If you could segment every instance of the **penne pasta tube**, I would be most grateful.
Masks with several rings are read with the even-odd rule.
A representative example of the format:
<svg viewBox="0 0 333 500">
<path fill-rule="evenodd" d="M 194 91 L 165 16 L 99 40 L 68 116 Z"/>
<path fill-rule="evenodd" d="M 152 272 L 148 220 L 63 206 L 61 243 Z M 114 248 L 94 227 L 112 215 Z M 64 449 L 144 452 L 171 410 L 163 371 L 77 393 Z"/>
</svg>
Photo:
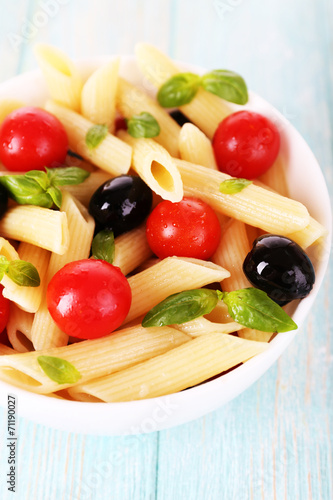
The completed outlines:
<svg viewBox="0 0 333 500">
<path fill-rule="evenodd" d="M 18 251 L 19 257 L 21 260 L 29 262 L 35 266 L 40 276 L 41 284 L 37 287 L 33 287 L 19 286 L 10 280 L 3 291 L 3 296 L 14 302 L 23 310 L 29 313 L 35 313 L 38 309 L 42 300 L 43 290 L 43 284 L 48 266 L 50 257 L 50 252 L 40 247 L 23 242 L 19 246 Z"/>
<path fill-rule="evenodd" d="M 187 161 L 204 166 L 211 169 L 218 170 L 211 142 L 205 134 L 197 127 L 191 123 L 185 123 L 181 129 L 179 137 L 179 147 L 181 159 Z"/>
<path fill-rule="evenodd" d="M 219 189 L 221 182 L 232 177 L 226 174 L 181 160 L 175 160 L 183 181 L 185 195 L 201 198 L 208 203 L 214 209 L 236 219 L 269 232 L 285 235 L 305 228 L 309 223 L 309 214 L 305 206 L 301 203 L 253 184 L 249 185 L 240 192 L 233 194 L 222 194 Z"/>
<path fill-rule="evenodd" d="M 264 332 L 248 328 L 243 328 L 245 329 L 240 329 L 238 332 L 238 336 L 241 338 L 258 342 L 264 342 L 268 343 L 271 338 L 274 334 L 270 332 Z"/>
<path fill-rule="evenodd" d="M 0 126 L 8 114 L 17 109 L 24 106 L 25 104 L 21 101 L 14 99 L 4 99 L 0 101 Z"/>
<path fill-rule="evenodd" d="M 198 92 L 190 103 L 179 107 L 180 110 L 211 139 L 212 139 L 217 127 L 221 121 L 233 111 L 226 101 L 211 93 L 206 91 L 202 88 L 199 88 Z M 156 48 L 146 43 L 141 43 L 136 45 L 135 51 L 138 65 L 145 77 L 158 88 L 164 84 L 167 80 L 178 73 L 182 72 L 171 59 Z"/>
<path fill-rule="evenodd" d="M 94 193 L 98 188 L 100 186 L 107 181 L 113 178 L 113 175 L 103 170 L 98 170 L 91 173 L 87 179 L 82 183 L 78 185 L 68 185 L 61 188 L 63 192 L 64 190 L 70 193 L 71 195 L 85 206 L 88 207 L 91 198 Z"/>
<path fill-rule="evenodd" d="M 135 326 L 109 335 L 100 339 L 88 340 L 66 346 L 16 355 L 12 358 L 8 356 L 1 356 L 0 361 L 0 379 L 12 384 L 34 392 L 45 394 L 63 389 L 70 386 L 70 383 L 59 384 L 47 376 L 38 363 L 38 356 L 51 356 L 63 359 L 74 365 L 81 375 L 80 382 L 84 382 L 94 378 L 112 373 L 129 367 L 174 348 L 189 340 L 188 336 L 169 327 L 157 327 L 148 330 L 140 326 Z"/>
<path fill-rule="evenodd" d="M 182 324 L 178 324 L 172 325 L 174 328 L 185 333 L 193 338 L 211 333 L 215 333 L 228 334 L 239 330 L 243 328 L 243 326 L 235 322 L 218 323 L 214 323 L 210 321 L 203 317 L 200 317 L 193 320 L 186 322 Z"/>
<path fill-rule="evenodd" d="M 72 261 L 90 257 L 89 256 L 95 226 L 93 218 L 89 214 L 87 209 L 68 193 L 64 191 L 61 209 L 67 217 L 69 231 L 71 236 L 69 246 L 65 254 L 61 256 L 54 253 L 51 255 L 47 272 L 44 282 L 43 300 L 34 318 L 32 329 L 31 338 L 35 349 L 38 350 L 66 345 L 68 341 L 68 336 L 57 327 L 50 315 L 47 308 L 46 297 L 46 288 L 50 280 L 56 272 L 66 264 Z"/>
<path fill-rule="evenodd" d="M 288 237 L 300 245 L 304 249 L 306 249 L 319 239 L 327 234 L 327 229 L 312 217 L 310 217 L 309 224 L 305 228 L 295 232 L 288 234 Z"/>
<path fill-rule="evenodd" d="M 122 78 L 119 78 L 118 82 L 117 99 L 117 108 L 121 114 L 123 116 L 128 119 L 143 112 L 148 112 L 156 119 L 160 127 L 160 134 L 153 139 L 166 149 L 172 156 L 179 157 L 178 142 L 180 127 L 176 121 L 171 118 L 170 115 L 145 93 Z"/>
<path fill-rule="evenodd" d="M 74 388 L 70 390 L 70 394 L 77 399 L 83 401 L 102 401 L 109 402 L 138 400 L 157 397 L 177 392 L 196 385 L 237 365 L 264 351 L 268 346 L 268 344 L 248 341 L 231 336 L 218 333 L 211 333 L 199 337 L 166 353 L 153 358 L 145 362 L 114 374 L 93 380 L 85 384 L 79 384 Z"/>
<path fill-rule="evenodd" d="M 125 324 L 147 312 L 153 307 L 170 295 L 178 292 L 198 288 L 217 281 L 221 281 L 230 275 L 228 271 L 210 262 L 197 259 L 172 257 L 168 257 L 138 274 L 132 276 L 128 279 L 132 292 L 132 303 Z"/>
<path fill-rule="evenodd" d="M 0 356 L 5 355 L 11 355 L 16 353 L 16 351 L 8 346 L 0 343 Z"/>
<path fill-rule="evenodd" d="M 94 148 L 89 148 L 86 142 L 86 137 L 87 133 L 95 124 L 79 114 L 53 101 L 47 101 L 45 109 L 55 115 L 62 123 L 68 135 L 69 145 L 70 149 L 74 151 L 83 157 L 88 161 L 94 164 L 113 175 L 127 174 L 131 164 L 132 151 L 130 146 L 108 132 L 106 136 L 99 145 Z"/>
<path fill-rule="evenodd" d="M 218 247 L 212 258 L 213 262 L 229 270 L 231 276 L 223 281 L 223 291 L 231 291 L 249 287 L 251 286 L 244 273 L 242 268 L 245 257 L 251 249 L 248 240 L 245 225 L 243 222 L 233 219 L 231 219 L 223 228 L 220 242 Z"/>
<path fill-rule="evenodd" d="M 118 137 L 130 144 L 133 150 L 132 167 L 144 181 L 153 191 L 164 199 L 174 202 L 180 201 L 183 197 L 183 186 L 181 177 L 172 157 L 162 146 L 158 144 L 152 139 L 136 139 L 132 137 L 125 131 L 119 131 Z"/>
<path fill-rule="evenodd" d="M 114 124 L 116 112 L 116 96 L 118 79 L 119 65 L 119 57 L 105 64 L 92 73 L 92 74 L 84 84 L 81 95 L 81 109 L 82 115 L 92 122 L 98 124 L 106 124 L 112 134 L 114 131 Z"/>
<path fill-rule="evenodd" d="M 31 332 L 34 314 L 24 311 L 12 303 L 10 310 L 10 315 L 9 320 L 7 324 L 7 334 L 8 338 L 14 349 L 18 352 L 28 352 L 33 350 L 33 346 L 31 340 Z"/>
<path fill-rule="evenodd" d="M 76 111 L 80 112 L 80 99 L 82 87 L 82 79 L 77 69 L 74 64 L 68 56 L 58 48 L 45 44 L 39 44 L 35 46 L 35 54 L 39 65 L 43 73 L 51 97 L 56 101 Z"/>
<path fill-rule="evenodd" d="M 69 244 L 69 234 L 66 214 L 62 212 L 41 207 L 29 205 L 18 205 L 8 210 L 0 221 L 0 234 L 6 238 L 22 241 L 32 244 L 61 255 L 65 253 Z"/>
<path fill-rule="evenodd" d="M 113 265 L 120 268 L 124 275 L 126 275 L 135 269 L 151 257 L 152 253 L 147 241 L 145 223 L 137 228 L 130 231 L 119 236 L 115 239 L 115 254 L 113 262 Z"/>
</svg>

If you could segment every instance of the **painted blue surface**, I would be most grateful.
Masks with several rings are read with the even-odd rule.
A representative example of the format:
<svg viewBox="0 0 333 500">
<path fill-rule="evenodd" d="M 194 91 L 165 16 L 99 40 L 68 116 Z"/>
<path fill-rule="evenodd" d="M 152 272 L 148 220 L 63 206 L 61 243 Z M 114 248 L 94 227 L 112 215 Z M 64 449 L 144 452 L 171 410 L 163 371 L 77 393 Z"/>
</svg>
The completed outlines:
<svg viewBox="0 0 333 500">
<path fill-rule="evenodd" d="M 120 437 L 93 437 L 60 432 L 20 419 L 19 424 L 17 494 L 8 492 L 5 484 L 6 460 L 3 442 L 0 457 L 0 499 L 7 500 L 11 498 L 41 500 L 106 500 L 207 500 L 329 500 L 333 498 L 332 456 L 333 396 L 332 286 L 332 264 L 306 325 L 287 351 L 262 379 L 235 400 L 212 414 L 180 427 L 147 435 Z M 274 104 L 296 127 L 309 143 L 320 163 L 332 194 L 333 70 L 333 3 L 329 0 L 272 0 L 265 2 L 258 0 L 160 0 L 89 1 L 85 0 L 16 0 L 2 3 L 0 22 L 0 81 L 36 66 L 32 50 L 34 42 L 43 41 L 57 45 L 76 58 L 102 53 L 132 53 L 135 42 L 144 40 L 155 44 L 175 58 L 210 68 L 225 67 L 240 72 L 246 79 L 250 88 Z M 5 415 L 0 411 L 0 439 L 5 435 Z"/>
</svg>

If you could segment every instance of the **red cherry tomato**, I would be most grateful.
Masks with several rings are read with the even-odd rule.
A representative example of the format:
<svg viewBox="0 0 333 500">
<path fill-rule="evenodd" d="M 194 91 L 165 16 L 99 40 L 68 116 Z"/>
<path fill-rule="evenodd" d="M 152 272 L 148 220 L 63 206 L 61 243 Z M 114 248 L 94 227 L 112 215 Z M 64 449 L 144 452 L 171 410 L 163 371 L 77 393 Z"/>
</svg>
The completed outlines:
<svg viewBox="0 0 333 500">
<path fill-rule="evenodd" d="M 221 232 L 219 221 L 215 213 L 209 205 L 198 199 L 184 197 L 179 203 L 173 203 L 169 201 L 163 201 L 157 205 L 148 218 L 146 229 L 147 240 L 152 250 L 158 257 L 162 259 L 169 256 L 191 257 L 205 260 L 211 257 L 215 251 L 219 243 Z"/>
<path fill-rule="evenodd" d="M 78 261 L 74 261 L 66 265 L 53 276 L 47 288 L 47 303 L 48 309 L 53 319 L 62 331 L 71 336 L 86 339 L 98 338 L 109 334 L 121 325 L 128 313 L 131 303 L 131 290 L 127 280 L 118 267 L 113 266 L 104 260 L 84 259 Z"/>
<path fill-rule="evenodd" d="M 60 167 L 64 162 L 68 148 L 68 139 L 66 131 L 60 121 L 54 116 L 48 112 L 40 108 L 32 107 L 22 107 L 10 113 L 3 122 L 0 128 L 0 159 L 3 164 L 8 170 L 24 172 L 31 170 L 42 170 L 46 167 Z"/>
<path fill-rule="evenodd" d="M 257 113 L 243 110 L 232 114 L 226 117 L 218 126 L 213 139 L 213 147 L 217 163 L 220 170 L 234 177 L 253 179 L 261 175 L 271 167 L 275 160 L 278 154 L 280 145 L 280 135 L 275 125 L 267 118 Z"/>
<path fill-rule="evenodd" d="M 4 287 L 0 284 L 0 332 L 1 334 L 4 330 L 7 324 L 9 319 L 10 307 L 10 300 L 4 297 L 2 292 Z"/>
</svg>

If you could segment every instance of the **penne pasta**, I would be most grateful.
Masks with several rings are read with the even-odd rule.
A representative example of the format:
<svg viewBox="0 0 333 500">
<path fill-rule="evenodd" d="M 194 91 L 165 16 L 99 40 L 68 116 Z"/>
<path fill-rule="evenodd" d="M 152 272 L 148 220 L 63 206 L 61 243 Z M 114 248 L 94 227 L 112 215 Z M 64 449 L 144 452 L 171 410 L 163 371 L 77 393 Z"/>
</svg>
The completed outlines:
<svg viewBox="0 0 333 500">
<path fill-rule="evenodd" d="M 168 257 L 145 270 L 133 276 L 128 279 L 132 292 L 132 302 L 131 307 L 125 322 L 127 323 L 147 312 L 158 303 L 170 295 L 184 290 L 188 290 L 198 288 L 217 281 L 221 281 L 230 275 L 228 271 L 210 262 L 197 259 L 172 257 Z"/>
<path fill-rule="evenodd" d="M 175 160 L 183 181 L 185 195 L 197 197 L 209 203 L 213 209 L 243 222 L 260 228 L 266 231 L 284 235 L 303 229 L 308 225 L 310 216 L 305 206 L 298 202 L 252 184 L 248 186 L 240 192 L 229 195 L 221 193 L 219 189 L 221 182 L 232 177 L 226 174 L 181 160 Z"/>
<path fill-rule="evenodd" d="M 81 95 L 81 105 L 82 115 L 92 122 L 98 124 L 106 124 L 112 134 L 114 131 L 114 124 L 116 112 L 116 96 L 118 79 L 119 65 L 119 57 L 96 69 L 84 84 Z"/>
<path fill-rule="evenodd" d="M 16 352 L 15 350 L 8 346 L 0 343 L 0 356 L 7 355 L 15 354 Z"/>
<path fill-rule="evenodd" d="M 146 231 L 145 224 L 144 224 L 135 229 L 119 236 L 115 240 L 115 254 L 113 262 L 113 265 L 120 268 L 124 275 L 127 275 L 143 263 L 147 261 L 152 254 L 152 252 L 148 244 L 146 237 Z"/>
<path fill-rule="evenodd" d="M 38 362 L 38 356 L 51 356 L 63 359 L 74 365 L 81 375 L 80 383 L 94 378 L 121 370 L 177 347 L 190 339 L 187 335 L 168 327 L 157 327 L 148 330 L 140 326 L 136 326 L 119 331 L 100 339 L 88 340 L 67 346 L 14 355 L 16 357 L 6 356 L 0 356 L 0 375 L 1 379 L 19 387 L 43 394 L 61 390 L 71 385 L 70 383 L 60 384 L 48 377 L 41 368 Z"/>
<path fill-rule="evenodd" d="M 88 207 L 91 198 L 94 192 L 104 183 L 114 177 L 113 175 L 103 170 L 98 170 L 91 173 L 87 179 L 83 183 L 76 185 L 69 185 L 62 187 L 62 191 L 67 191 L 76 199 L 85 206 Z"/>
<path fill-rule="evenodd" d="M 122 78 L 119 77 L 117 95 L 117 108 L 123 117 L 128 119 L 143 112 L 148 112 L 156 119 L 160 127 L 160 134 L 153 139 L 166 149 L 172 156 L 179 157 L 178 142 L 180 127 L 170 116 L 170 115 L 145 93 Z"/>
<path fill-rule="evenodd" d="M 183 197 L 183 186 L 181 177 L 174 161 L 166 150 L 152 139 L 136 139 L 132 137 L 124 131 L 119 131 L 118 137 L 130 144 L 133 150 L 132 167 L 144 181 L 156 194 L 169 201 L 176 202 L 180 201 Z"/>
<path fill-rule="evenodd" d="M 65 254 L 61 256 L 54 253 L 51 255 L 49 265 L 44 283 L 44 288 L 43 299 L 39 308 L 34 318 L 32 329 L 31 338 L 35 349 L 38 350 L 66 345 L 68 341 L 68 336 L 57 327 L 50 315 L 47 308 L 46 297 L 46 288 L 51 278 L 58 270 L 71 261 L 89 257 L 90 249 L 95 226 L 94 221 L 88 213 L 87 209 L 76 200 L 68 193 L 64 191 L 61 209 L 67 217 L 69 231 L 71 236 L 68 248 Z"/>
<path fill-rule="evenodd" d="M 66 213 L 32 205 L 18 205 L 8 210 L 0 221 L 0 234 L 6 238 L 22 241 L 34 245 L 61 255 L 65 253 L 69 245 L 69 234 Z"/>
<path fill-rule="evenodd" d="M 44 44 L 39 44 L 35 46 L 35 53 L 37 60 L 45 78 L 50 95 L 56 101 L 76 111 L 80 111 L 80 101 L 83 82 L 77 69 L 69 57 L 58 48 Z"/>
<path fill-rule="evenodd" d="M 187 161 L 207 167 L 216 170 L 218 170 L 211 142 L 205 134 L 197 127 L 191 123 L 185 123 L 181 129 L 179 137 L 179 147 L 181 159 Z"/>
<path fill-rule="evenodd" d="M 15 99 L 5 99 L 0 101 L 0 126 L 4 120 L 7 116 L 9 114 L 13 111 L 25 105 L 23 102 Z"/>
<path fill-rule="evenodd" d="M 17 352 L 28 352 L 33 350 L 33 346 L 31 340 L 31 332 L 34 314 L 21 310 L 15 303 L 12 303 L 10 309 L 10 315 L 9 320 L 7 324 L 7 335 L 9 340 L 11 344 Z"/>
<path fill-rule="evenodd" d="M 206 335 L 210 333 L 215 333 L 228 334 L 239 330 L 243 328 L 241 325 L 233 321 L 224 323 L 214 323 L 208 320 L 202 316 L 193 320 L 186 322 L 182 324 L 178 324 L 172 325 L 174 328 L 185 333 L 193 338 L 198 337 L 202 335 Z"/>
<path fill-rule="evenodd" d="M 211 139 L 212 139 L 218 125 L 222 120 L 232 112 L 232 109 L 227 102 L 215 95 L 206 91 L 202 88 L 199 88 L 198 92 L 190 103 L 179 107 L 183 114 L 198 127 Z M 138 65 L 145 77 L 158 88 L 167 80 L 181 71 L 171 59 L 156 48 L 146 43 L 141 43 L 136 46 L 135 51 Z"/>
<path fill-rule="evenodd" d="M 238 364 L 246 361 L 252 357 L 262 352 L 267 348 L 267 344 L 249 341 L 218 333 L 211 333 L 199 337 L 188 342 L 181 346 L 138 365 L 108 376 L 91 381 L 85 384 L 79 384 L 70 391 L 71 395 L 80 401 L 102 401 L 109 402 L 138 400 L 162 396 L 183 390 L 201 383 L 206 380 L 223 372 Z"/>
<path fill-rule="evenodd" d="M 98 146 L 90 149 L 86 143 L 86 137 L 87 133 L 95 124 L 81 115 L 53 101 L 47 101 L 45 109 L 55 115 L 61 121 L 64 126 L 68 136 L 70 149 L 82 156 L 88 161 L 96 165 L 102 169 L 113 175 L 127 174 L 131 164 L 132 151 L 130 146 L 109 133 L 106 136 Z"/>
</svg>

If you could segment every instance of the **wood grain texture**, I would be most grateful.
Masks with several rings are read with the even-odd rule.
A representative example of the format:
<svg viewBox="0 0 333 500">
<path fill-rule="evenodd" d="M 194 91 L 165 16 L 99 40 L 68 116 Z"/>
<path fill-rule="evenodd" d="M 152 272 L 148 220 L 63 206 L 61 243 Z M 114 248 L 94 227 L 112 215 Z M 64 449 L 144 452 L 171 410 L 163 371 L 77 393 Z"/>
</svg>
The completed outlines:
<svg viewBox="0 0 333 500">
<path fill-rule="evenodd" d="M 333 498 L 332 446 L 333 418 L 333 380 L 332 297 L 333 267 L 331 263 L 323 286 L 305 326 L 277 363 L 255 384 L 238 398 L 212 414 L 180 427 L 152 434 L 123 437 L 91 437 L 60 432 L 20 419 L 18 449 L 18 491 L 15 495 L 7 491 L 5 474 L 8 468 L 4 451 L 5 415 L 0 410 L 0 498 L 26 500 L 112 500 L 329 500 Z M 274 104 L 296 127 L 309 143 L 320 163 L 332 194 L 333 190 L 333 155 L 332 144 L 333 122 L 333 5 L 331 0 L 273 0 L 269 2 L 233 0 L 160 0 L 90 1 L 86 0 L 50 1 L 55 9 L 42 26 L 44 0 L 18 0 L 7 3 L 0 16 L 0 81 L 36 66 L 32 50 L 33 44 L 40 41 L 58 45 L 73 57 L 83 57 L 103 53 L 133 53 L 134 42 L 145 41 L 155 44 L 175 58 L 211 68 L 225 67 L 240 72 L 246 79 L 250 88 Z M 14 35 L 21 35 L 21 42 L 13 43 Z"/>
</svg>

